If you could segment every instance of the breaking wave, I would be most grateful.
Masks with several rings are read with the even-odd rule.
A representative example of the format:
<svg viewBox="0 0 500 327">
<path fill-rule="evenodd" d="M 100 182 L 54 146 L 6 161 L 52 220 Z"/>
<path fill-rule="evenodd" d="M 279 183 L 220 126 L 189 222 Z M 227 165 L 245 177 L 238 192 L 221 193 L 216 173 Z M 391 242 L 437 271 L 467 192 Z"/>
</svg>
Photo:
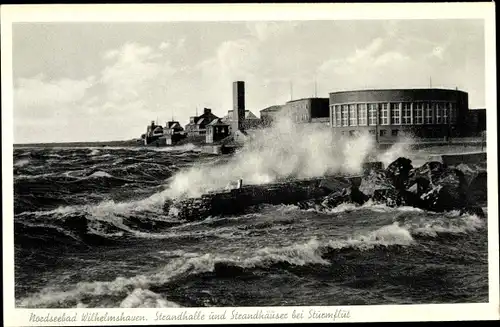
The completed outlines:
<svg viewBox="0 0 500 327">
<path fill-rule="evenodd" d="M 381 228 L 366 235 L 362 235 L 345 240 L 319 241 L 314 238 L 305 243 L 299 243 L 277 248 L 269 247 L 258 249 L 246 257 L 236 257 L 209 253 L 202 255 L 178 252 L 182 257 L 175 258 L 152 274 L 135 276 L 129 278 L 119 277 L 112 281 L 80 282 L 66 290 L 60 290 L 48 287 L 37 293 L 18 301 L 19 307 L 50 307 L 59 305 L 63 303 L 73 306 L 82 305 L 88 297 L 118 296 L 123 297 L 120 307 L 156 307 L 174 306 L 177 305 L 148 290 L 150 287 L 163 285 L 187 275 L 194 275 L 207 272 L 225 273 L 220 271 L 226 269 L 240 269 L 267 268 L 275 264 L 282 263 L 298 266 L 302 266 L 314 264 L 325 265 L 331 264 L 323 255 L 330 251 L 346 248 L 365 251 L 378 246 L 385 246 L 398 245 L 407 246 L 413 243 L 411 235 L 405 230 L 395 225 L 389 225 Z"/>
<path fill-rule="evenodd" d="M 21 159 L 14 162 L 14 167 L 22 167 L 26 166 L 30 163 L 30 159 L 26 159 L 28 158 L 24 159 Z"/>
<path fill-rule="evenodd" d="M 363 161 L 374 149 L 372 138 L 366 135 L 361 135 L 354 139 L 343 138 L 335 136 L 327 126 L 316 126 L 312 127 L 306 124 L 294 124 L 290 119 L 282 119 L 271 128 L 257 131 L 245 141 L 243 148 L 227 162 L 218 165 L 196 166 L 175 175 L 170 185 L 167 196 L 173 198 L 184 196 L 198 196 L 208 191 L 221 190 L 239 179 L 248 184 L 263 184 L 290 177 L 301 178 L 315 177 L 335 173 L 360 173 Z"/>
<path fill-rule="evenodd" d="M 120 304 L 120 308 L 177 308 L 181 306 L 174 302 L 166 300 L 159 295 L 149 290 L 137 288 L 132 291 Z"/>
</svg>

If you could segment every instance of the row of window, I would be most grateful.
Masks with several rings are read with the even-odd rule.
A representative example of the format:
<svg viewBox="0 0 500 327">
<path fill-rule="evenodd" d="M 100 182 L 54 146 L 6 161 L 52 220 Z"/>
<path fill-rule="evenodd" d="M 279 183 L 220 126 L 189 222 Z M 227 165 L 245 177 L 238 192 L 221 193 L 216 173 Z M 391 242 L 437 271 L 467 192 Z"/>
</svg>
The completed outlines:
<svg viewBox="0 0 500 327">
<path fill-rule="evenodd" d="M 401 103 L 369 103 L 351 104 L 333 105 L 331 114 L 333 126 L 372 126 L 377 125 L 377 115 L 379 125 L 389 125 L 432 124 L 452 124 L 456 123 L 457 116 L 455 103 L 449 102 L 417 102 L 413 103 L 407 102 Z"/>
<path fill-rule="evenodd" d="M 412 135 L 410 134 L 406 134 L 406 132 L 398 129 L 394 129 L 390 130 L 390 135 L 393 136 L 397 136 Z M 341 134 L 343 135 L 356 136 L 361 134 L 362 132 L 354 130 L 349 130 L 351 131 L 342 131 Z M 382 129 L 384 130 L 379 130 L 379 135 L 382 137 L 387 136 L 389 135 L 388 130 Z M 376 135 L 376 130 L 373 129 L 368 131 L 370 135 Z M 439 132 L 430 131 L 429 134 L 437 134 L 442 135 L 442 133 L 438 131 Z"/>
<path fill-rule="evenodd" d="M 342 131 L 341 134 L 343 135 L 356 136 L 360 134 L 360 132 L 358 131 L 353 130 L 349 131 Z M 400 132 L 398 129 L 395 129 L 391 130 L 391 135 L 393 136 L 404 135 L 404 132 Z M 380 136 L 387 136 L 387 130 L 380 130 L 379 132 Z M 368 131 L 370 135 L 376 135 L 376 130 L 370 130 Z"/>
</svg>

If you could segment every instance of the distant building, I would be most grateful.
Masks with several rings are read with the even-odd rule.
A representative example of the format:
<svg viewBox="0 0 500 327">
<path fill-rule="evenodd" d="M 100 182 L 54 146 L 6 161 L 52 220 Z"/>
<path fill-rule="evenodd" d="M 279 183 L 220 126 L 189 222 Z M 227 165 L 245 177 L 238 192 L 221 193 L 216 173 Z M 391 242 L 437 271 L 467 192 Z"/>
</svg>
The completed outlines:
<svg viewBox="0 0 500 327">
<path fill-rule="evenodd" d="M 288 117 L 297 123 L 318 123 L 329 124 L 329 98 L 302 98 L 304 99 L 291 100 L 282 105 L 277 105 L 271 106 L 260 111 L 262 124 L 265 126 L 269 126 L 279 117 Z"/>
<path fill-rule="evenodd" d="M 146 133 L 142 136 L 145 145 L 151 144 L 160 145 L 172 145 L 180 140 L 185 137 L 184 130 L 178 121 L 168 121 L 164 127 L 156 124 L 153 120 L 148 127 Z"/>
<path fill-rule="evenodd" d="M 190 122 L 185 126 L 185 130 L 188 135 L 206 135 L 206 125 L 214 120 L 220 118 L 213 114 L 209 108 L 204 108 L 203 114 L 199 116 L 194 116 L 190 117 Z"/>
<path fill-rule="evenodd" d="M 336 92 L 330 93 L 330 124 L 333 129 L 345 135 L 354 135 L 361 132 L 366 132 L 374 136 L 379 142 L 394 141 L 400 136 L 406 135 L 419 138 L 445 138 L 457 136 L 463 136 L 468 134 L 469 115 L 468 104 L 468 93 L 458 90 L 436 89 L 386 89 L 384 90 L 367 90 Z"/>
<path fill-rule="evenodd" d="M 206 143 L 212 143 L 217 142 L 225 138 L 230 135 L 229 126 L 230 125 L 224 122 L 219 118 L 217 118 L 213 120 L 213 121 L 206 125 Z"/>
<path fill-rule="evenodd" d="M 261 110 L 260 109 L 260 114 L 261 124 L 264 126 L 269 126 L 271 125 L 273 121 L 275 121 L 280 112 L 282 106 L 280 105 L 274 105 Z"/>
<path fill-rule="evenodd" d="M 299 123 L 303 123 L 318 122 L 325 118 L 329 117 L 329 98 L 304 98 L 302 99 L 292 100 L 281 106 L 280 115 L 290 117 L 294 122 Z"/>
<path fill-rule="evenodd" d="M 183 134 L 184 130 L 184 129 L 180 124 L 178 121 L 168 121 L 164 129 L 164 134 Z"/>
<path fill-rule="evenodd" d="M 158 140 L 164 133 L 162 125 L 158 125 L 154 122 L 156 121 L 151 121 L 151 124 L 147 126 L 147 130 L 143 138 L 145 146 L 146 145 Z"/>
<path fill-rule="evenodd" d="M 261 119 L 260 119 L 256 116 L 249 110 L 245 110 L 245 114 L 244 119 L 242 123 L 243 128 L 246 129 L 250 129 L 257 128 L 261 126 Z M 227 115 L 226 116 L 222 118 L 222 121 L 230 125 L 231 127 L 233 120 L 234 110 L 229 110 Z"/>
<path fill-rule="evenodd" d="M 173 145 L 182 139 L 186 137 L 186 134 L 184 133 L 184 129 L 180 124 L 178 121 L 169 121 L 164 128 L 164 134 L 159 140 L 160 143 L 168 145 Z"/>
</svg>

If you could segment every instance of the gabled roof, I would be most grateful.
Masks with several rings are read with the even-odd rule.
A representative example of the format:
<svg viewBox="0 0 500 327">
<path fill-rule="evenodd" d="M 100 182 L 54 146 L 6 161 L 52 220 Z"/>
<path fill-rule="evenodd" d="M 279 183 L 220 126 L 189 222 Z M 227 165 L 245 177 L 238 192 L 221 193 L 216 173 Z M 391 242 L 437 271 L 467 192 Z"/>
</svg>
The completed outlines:
<svg viewBox="0 0 500 327">
<path fill-rule="evenodd" d="M 181 125 L 180 124 L 178 121 L 168 121 L 166 127 L 169 128 L 173 128 Z"/>
<path fill-rule="evenodd" d="M 201 125 L 202 123 L 205 119 L 206 118 L 202 117 L 200 118 L 196 121 L 196 125 Z"/>
<path fill-rule="evenodd" d="M 213 120 L 207 125 L 210 126 L 229 126 L 229 125 L 223 122 L 222 121 L 220 118 L 217 118 Z"/>
<path fill-rule="evenodd" d="M 245 111 L 245 119 L 259 119 L 259 118 L 255 116 L 252 112 L 248 110 L 249 111 Z"/>
<path fill-rule="evenodd" d="M 260 119 L 254 115 L 250 110 L 245 110 L 245 119 L 250 119 L 248 120 L 256 119 Z M 232 120 L 232 117 L 234 110 L 228 110 L 228 114 L 223 118 L 226 120 Z"/>
</svg>

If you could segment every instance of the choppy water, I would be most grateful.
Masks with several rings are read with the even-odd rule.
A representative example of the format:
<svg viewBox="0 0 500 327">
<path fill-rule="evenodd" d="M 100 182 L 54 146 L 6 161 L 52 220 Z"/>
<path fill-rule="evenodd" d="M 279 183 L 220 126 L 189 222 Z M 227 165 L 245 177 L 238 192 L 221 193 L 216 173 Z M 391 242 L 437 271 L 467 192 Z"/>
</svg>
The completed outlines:
<svg viewBox="0 0 500 327">
<path fill-rule="evenodd" d="M 395 208 L 369 203 L 359 207 L 346 203 L 324 214 L 292 206 L 268 206 L 255 213 L 232 217 L 212 217 L 200 222 L 180 221 L 163 213 L 162 206 L 170 179 L 177 173 L 193 166 L 202 166 L 221 159 L 199 153 L 192 145 L 181 148 L 136 149 L 130 148 L 21 148 L 14 150 L 15 231 L 15 294 L 17 307 L 158 307 L 181 306 L 256 306 L 484 302 L 488 300 L 487 220 L 469 215 L 459 216 L 458 212 L 432 213 L 409 207 Z"/>
</svg>

